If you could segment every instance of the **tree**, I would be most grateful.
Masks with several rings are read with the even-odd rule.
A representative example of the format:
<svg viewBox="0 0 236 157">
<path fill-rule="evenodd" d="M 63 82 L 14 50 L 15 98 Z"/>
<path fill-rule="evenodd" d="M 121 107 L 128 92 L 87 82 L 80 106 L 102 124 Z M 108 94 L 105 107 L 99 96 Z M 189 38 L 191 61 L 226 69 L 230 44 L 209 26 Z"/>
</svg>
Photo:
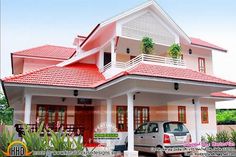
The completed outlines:
<svg viewBox="0 0 236 157">
<path fill-rule="evenodd" d="M 0 93 L 0 106 L 1 104 L 0 111 L 0 126 L 1 124 L 12 125 L 13 123 L 13 112 L 14 112 L 13 108 L 10 108 L 7 102 L 7 100 L 3 93 Z"/>
<path fill-rule="evenodd" d="M 145 54 L 151 54 L 154 49 L 154 43 L 152 39 L 153 38 L 148 37 L 144 37 L 142 40 L 141 45 L 142 52 Z"/>
<path fill-rule="evenodd" d="M 179 59 L 181 55 L 181 51 L 182 49 L 180 45 L 178 44 L 173 44 L 169 47 L 168 52 L 169 56 L 173 58 L 174 59 Z"/>
</svg>

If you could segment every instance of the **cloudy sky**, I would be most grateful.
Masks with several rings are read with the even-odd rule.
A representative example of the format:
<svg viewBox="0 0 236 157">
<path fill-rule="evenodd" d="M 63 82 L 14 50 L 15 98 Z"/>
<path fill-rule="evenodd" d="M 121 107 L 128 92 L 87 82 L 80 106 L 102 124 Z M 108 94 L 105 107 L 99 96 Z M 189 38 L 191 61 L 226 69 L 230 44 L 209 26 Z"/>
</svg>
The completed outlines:
<svg viewBox="0 0 236 157">
<path fill-rule="evenodd" d="M 77 34 L 87 35 L 96 24 L 119 13 L 145 2 L 145 0 L 42 0 L 38 1 L 28 0 L 1 0 L 1 78 L 11 74 L 10 63 L 10 53 L 16 51 L 46 44 L 53 44 L 73 47 L 72 43 L 74 38 Z M 213 60 L 214 62 L 214 71 L 216 75 L 236 82 L 236 54 L 236 0 L 157 0 L 158 3 L 175 21 L 189 36 L 198 37 L 216 44 L 227 49 L 229 53 L 214 52 Z M 236 107 L 236 103 L 229 102 L 231 103 L 223 103 L 228 106 L 232 105 Z"/>
</svg>

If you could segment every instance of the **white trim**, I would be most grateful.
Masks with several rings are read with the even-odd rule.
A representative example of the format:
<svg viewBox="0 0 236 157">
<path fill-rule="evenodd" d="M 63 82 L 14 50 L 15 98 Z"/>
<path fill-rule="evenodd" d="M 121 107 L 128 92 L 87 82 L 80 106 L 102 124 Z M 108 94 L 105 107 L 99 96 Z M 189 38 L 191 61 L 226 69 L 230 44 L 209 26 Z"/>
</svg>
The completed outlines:
<svg viewBox="0 0 236 157">
<path fill-rule="evenodd" d="M 131 40 L 140 41 L 140 39 L 130 37 L 124 36 L 121 35 L 120 38 L 131 39 Z M 154 42 L 154 44 L 168 47 L 171 45 L 167 45 L 162 43 L 158 43 Z"/>
<path fill-rule="evenodd" d="M 98 52 L 99 52 L 100 48 L 98 47 L 93 49 L 92 49 L 88 51 L 80 53 L 76 56 L 75 56 L 70 59 L 56 65 L 56 66 L 61 67 L 65 66 L 80 60 L 92 55 Z"/>
</svg>

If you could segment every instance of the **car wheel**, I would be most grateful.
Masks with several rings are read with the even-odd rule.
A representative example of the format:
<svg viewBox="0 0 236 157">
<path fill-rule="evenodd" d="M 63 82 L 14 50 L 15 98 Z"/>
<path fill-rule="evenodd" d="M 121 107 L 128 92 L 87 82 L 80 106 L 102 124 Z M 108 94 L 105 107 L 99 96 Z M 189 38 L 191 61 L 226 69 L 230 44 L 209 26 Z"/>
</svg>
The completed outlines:
<svg viewBox="0 0 236 157">
<path fill-rule="evenodd" d="M 156 153 L 156 157 L 166 157 L 167 156 L 165 152 L 163 151 L 156 151 L 155 155 Z M 159 148 L 159 147 L 158 146 L 158 148 Z"/>
</svg>

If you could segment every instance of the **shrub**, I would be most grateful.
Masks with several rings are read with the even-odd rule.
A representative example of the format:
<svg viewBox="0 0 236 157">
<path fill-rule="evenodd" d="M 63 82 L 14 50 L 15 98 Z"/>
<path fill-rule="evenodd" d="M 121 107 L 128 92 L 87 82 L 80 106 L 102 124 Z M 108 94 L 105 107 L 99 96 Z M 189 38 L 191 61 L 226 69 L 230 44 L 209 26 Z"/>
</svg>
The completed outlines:
<svg viewBox="0 0 236 157">
<path fill-rule="evenodd" d="M 231 141 L 234 142 L 236 148 L 236 130 L 235 130 L 231 128 Z"/>
<path fill-rule="evenodd" d="M 0 132 L 0 156 L 3 156 L 2 151 L 5 151 L 6 153 L 8 145 L 15 140 L 14 139 L 15 133 L 13 133 L 15 132 L 11 133 L 5 128 L 2 132 L 1 134 Z"/>
<path fill-rule="evenodd" d="M 28 126 L 24 124 L 23 129 L 24 127 L 24 135 L 22 135 L 22 136 L 25 141 L 27 146 L 30 151 L 41 151 L 48 150 L 49 148 L 49 138 L 48 138 L 46 130 L 44 130 L 44 135 L 45 136 L 41 137 L 41 134 L 43 130 L 44 123 L 41 123 L 37 131 L 36 132 L 32 132 L 29 126 Z"/>
<path fill-rule="evenodd" d="M 230 137 L 228 132 L 226 131 L 220 131 L 222 132 L 218 132 L 216 135 L 216 142 L 226 142 L 230 141 Z"/>
<path fill-rule="evenodd" d="M 209 143 L 211 145 L 213 144 L 211 143 L 216 141 L 216 137 L 212 134 L 208 134 L 206 135 L 207 143 Z"/>
<path fill-rule="evenodd" d="M 169 56 L 173 58 L 174 59 L 179 59 L 181 56 L 181 51 L 182 49 L 180 45 L 178 44 L 173 44 L 169 47 L 168 52 Z"/>
<path fill-rule="evenodd" d="M 142 53 L 147 54 L 152 54 L 152 52 L 154 49 L 154 44 L 152 38 L 148 37 L 144 37 L 142 40 L 141 45 Z"/>
</svg>

